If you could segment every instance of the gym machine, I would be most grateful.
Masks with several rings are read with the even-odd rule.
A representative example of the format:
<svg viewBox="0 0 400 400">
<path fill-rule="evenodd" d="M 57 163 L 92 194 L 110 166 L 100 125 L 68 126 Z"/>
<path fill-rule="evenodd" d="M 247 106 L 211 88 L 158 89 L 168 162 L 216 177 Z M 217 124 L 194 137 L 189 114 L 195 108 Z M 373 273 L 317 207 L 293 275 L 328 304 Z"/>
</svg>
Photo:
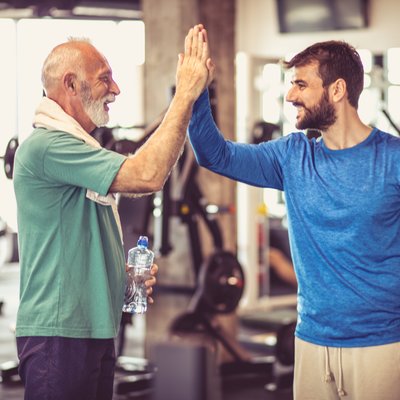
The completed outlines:
<svg viewBox="0 0 400 400">
<path fill-rule="evenodd" d="M 6 221 L 3 221 L 0 213 L 0 267 L 6 262 L 17 262 L 19 258 L 18 254 L 17 235 L 11 232 L 7 225 Z M 1 160 L 3 160 L 3 167 L 5 175 L 8 179 L 12 179 L 14 167 L 14 160 L 16 151 L 19 145 L 18 139 L 14 137 L 9 140 L 4 155 L 0 157 Z"/>
<path fill-rule="evenodd" d="M 0 159 L 2 159 L 4 163 L 4 172 L 6 176 L 8 179 L 12 179 L 14 164 L 15 153 L 19 145 L 18 139 L 15 137 L 10 139 L 6 147 L 6 148 L 4 156 L 0 156 Z"/>
<path fill-rule="evenodd" d="M 4 155 L 0 157 L 3 161 L 3 167 L 5 175 L 8 179 L 12 179 L 14 164 L 15 153 L 19 145 L 18 139 L 16 137 L 9 139 Z M 17 239 L 15 234 L 10 238 L 6 223 L 0 219 L 0 240 L 5 242 L 6 247 L 11 247 L 10 255 L 8 255 L 8 261 L 14 262 L 18 260 Z M 18 361 L 9 361 L 1 364 L 0 367 L 0 382 L 13 382 L 18 376 Z M 1 299 L 0 302 L 0 314 L 1 316 L 4 303 Z M 0 268 L 5 260 L 0 258 Z"/>
<path fill-rule="evenodd" d="M 211 353 L 218 357 L 219 345 L 231 355 L 232 361 L 217 363 L 217 374 L 223 388 L 239 381 L 243 384 L 247 382 L 252 382 L 256 379 L 264 383 L 266 390 L 274 391 L 291 387 L 293 375 L 294 351 L 294 338 L 295 320 L 280 324 L 276 333 L 276 342 L 274 354 L 261 357 L 251 357 L 234 336 L 221 326 L 218 321 L 217 316 L 221 314 L 228 314 L 235 311 L 243 292 L 244 286 L 244 276 L 243 271 L 235 256 L 228 252 L 222 251 L 217 251 L 208 258 L 202 265 L 199 272 L 198 285 L 189 305 L 188 310 L 176 318 L 170 325 L 170 340 L 164 344 L 159 344 L 158 351 L 157 364 L 165 362 L 159 358 L 164 354 L 169 354 L 168 365 L 174 365 L 181 360 L 203 351 L 202 347 L 211 348 Z M 137 373 L 132 367 L 127 376 L 118 380 L 115 390 L 117 394 L 147 393 L 149 396 L 159 384 L 159 379 L 162 383 L 170 378 L 159 374 L 163 371 L 171 377 L 173 373 L 164 368 L 158 371 L 158 366 L 144 360 L 144 368 Z M 188 365 L 187 368 L 191 368 L 199 373 L 198 379 L 208 375 L 208 371 L 200 369 L 210 367 L 210 361 L 200 365 Z M 277 363 L 287 367 L 283 373 L 277 373 L 276 367 Z M 208 357 L 205 352 L 203 358 Z"/>
<path fill-rule="evenodd" d="M 1 246 L 4 251 L 4 247 L 9 248 L 8 254 L 2 255 L 7 257 L 7 261 L 2 257 L 0 260 L 0 268 L 5 261 L 15 262 L 18 261 L 18 254 L 17 239 L 16 235 L 12 234 L 8 231 L 6 223 L 0 219 L 0 240 L 5 247 Z M 5 175 L 8 179 L 12 179 L 14 164 L 15 153 L 19 145 L 18 139 L 15 136 L 8 141 L 4 155 L 0 157 L 3 161 L 3 167 Z M 10 361 L 0 364 L 0 382 L 9 382 L 15 380 L 18 375 L 18 362 L 14 361 Z M 4 303 L 1 299 L 0 304 L 0 314 L 1 316 Z"/>
</svg>

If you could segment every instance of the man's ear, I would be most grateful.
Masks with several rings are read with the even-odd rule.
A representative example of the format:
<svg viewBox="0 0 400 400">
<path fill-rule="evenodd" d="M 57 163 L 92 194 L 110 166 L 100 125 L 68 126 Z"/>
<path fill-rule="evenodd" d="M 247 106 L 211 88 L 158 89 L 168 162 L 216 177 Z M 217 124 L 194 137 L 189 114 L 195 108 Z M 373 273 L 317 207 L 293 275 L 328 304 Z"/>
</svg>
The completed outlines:
<svg viewBox="0 0 400 400">
<path fill-rule="evenodd" d="M 76 74 L 72 73 L 66 73 L 63 78 L 63 84 L 64 88 L 68 95 L 75 96 L 77 93 L 77 78 Z"/>
<path fill-rule="evenodd" d="M 340 101 L 346 96 L 347 92 L 347 87 L 346 82 L 342 79 L 340 78 L 331 84 L 331 93 L 333 101 L 338 102 Z"/>
</svg>

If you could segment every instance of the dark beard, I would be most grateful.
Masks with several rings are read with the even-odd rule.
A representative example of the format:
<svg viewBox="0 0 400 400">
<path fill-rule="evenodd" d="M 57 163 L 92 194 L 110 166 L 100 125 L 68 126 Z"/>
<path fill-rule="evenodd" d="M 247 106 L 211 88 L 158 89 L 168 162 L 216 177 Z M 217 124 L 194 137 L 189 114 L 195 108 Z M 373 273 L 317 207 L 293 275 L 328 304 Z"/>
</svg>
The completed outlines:
<svg viewBox="0 0 400 400">
<path fill-rule="evenodd" d="M 328 93 L 325 89 L 324 92 L 318 104 L 311 108 L 306 108 L 303 104 L 299 104 L 304 107 L 305 115 L 303 118 L 296 123 L 296 128 L 301 130 L 308 129 L 314 129 L 324 131 L 334 124 L 337 118 L 333 105 L 329 103 Z"/>
</svg>

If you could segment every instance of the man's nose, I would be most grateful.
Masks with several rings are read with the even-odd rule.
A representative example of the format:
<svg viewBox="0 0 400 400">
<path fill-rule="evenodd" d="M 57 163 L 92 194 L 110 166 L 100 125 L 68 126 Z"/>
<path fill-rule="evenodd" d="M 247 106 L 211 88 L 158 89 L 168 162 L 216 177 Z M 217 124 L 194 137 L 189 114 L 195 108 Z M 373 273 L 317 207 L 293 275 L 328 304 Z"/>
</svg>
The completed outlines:
<svg viewBox="0 0 400 400">
<path fill-rule="evenodd" d="M 294 97 L 295 99 L 294 93 L 294 89 L 293 87 L 289 89 L 286 95 L 285 101 L 286 100 L 288 102 L 294 102 Z"/>
<path fill-rule="evenodd" d="M 114 80 L 112 80 L 112 84 L 111 85 L 110 90 L 113 94 L 118 95 L 120 94 L 120 90 L 117 84 Z"/>
</svg>

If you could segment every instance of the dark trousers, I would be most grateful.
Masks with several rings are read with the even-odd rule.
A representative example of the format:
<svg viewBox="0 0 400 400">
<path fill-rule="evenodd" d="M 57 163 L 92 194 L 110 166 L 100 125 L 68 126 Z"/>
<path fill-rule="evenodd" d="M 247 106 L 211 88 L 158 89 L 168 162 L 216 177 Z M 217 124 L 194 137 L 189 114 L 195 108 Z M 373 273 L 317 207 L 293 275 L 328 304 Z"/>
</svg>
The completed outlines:
<svg viewBox="0 0 400 400">
<path fill-rule="evenodd" d="M 17 344 L 18 356 L 20 361 L 19 372 L 25 387 L 25 400 L 111 400 L 113 396 L 113 386 L 115 366 L 115 351 L 113 339 L 80 339 L 60 337 L 36 337 L 17 337 Z"/>
</svg>

